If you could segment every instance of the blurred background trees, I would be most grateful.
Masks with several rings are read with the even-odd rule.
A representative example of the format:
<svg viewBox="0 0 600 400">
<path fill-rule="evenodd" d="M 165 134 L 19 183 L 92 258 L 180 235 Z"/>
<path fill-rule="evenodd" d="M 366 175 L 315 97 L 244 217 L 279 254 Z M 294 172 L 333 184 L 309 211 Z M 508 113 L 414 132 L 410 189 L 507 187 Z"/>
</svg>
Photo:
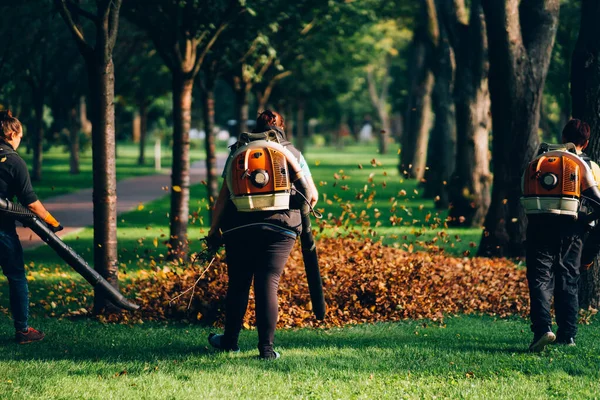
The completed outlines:
<svg viewBox="0 0 600 400">
<path fill-rule="evenodd" d="M 306 151 L 306 144 L 339 146 L 357 141 L 378 143 L 379 153 L 399 151 L 398 168 L 405 178 L 421 180 L 425 197 L 434 198 L 439 209 L 448 210 L 448 225 L 485 228 L 480 253 L 491 255 L 521 256 L 525 218 L 518 203 L 520 172 L 540 141 L 559 141 L 561 128 L 577 108 L 570 94 L 570 66 L 580 24 L 581 1 L 551 0 L 431 0 L 297 1 L 271 0 L 124 0 L 119 15 L 119 36 L 110 40 L 114 62 L 114 134 L 103 130 L 104 142 L 89 128 L 101 118 L 98 96 L 101 69 L 89 67 L 99 60 L 85 46 L 97 48 L 105 43 L 103 32 L 112 30 L 116 19 L 105 20 L 92 0 L 31 1 L 1 0 L 0 5 L 0 107 L 12 109 L 26 124 L 27 149 L 35 154 L 31 177 L 42 177 L 44 150 L 60 144 L 71 150 L 71 173 L 77 173 L 79 148 L 93 142 L 95 152 L 104 152 L 109 158 L 115 141 L 132 141 L 140 144 L 139 163 L 148 162 L 145 148 L 150 139 L 160 138 L 172 147 L 173 169 L 171 191 L 171 258 L 187 258 L 186 238 L 189 209 L 189 146 L 203 146 L 206 150 L 208 201 L 213 201 L 218 189 L 217 149 L 224 150 L 227 139 L 249 129 L 258 111 L 271 107 L 285 114 L 288 134 L 298 148 Z M 59 16 L 61 8 L 72 16 L 66 25 Z M 88 43 L 84 46 L 72 29 L 78 27 Z"/>
</svg>

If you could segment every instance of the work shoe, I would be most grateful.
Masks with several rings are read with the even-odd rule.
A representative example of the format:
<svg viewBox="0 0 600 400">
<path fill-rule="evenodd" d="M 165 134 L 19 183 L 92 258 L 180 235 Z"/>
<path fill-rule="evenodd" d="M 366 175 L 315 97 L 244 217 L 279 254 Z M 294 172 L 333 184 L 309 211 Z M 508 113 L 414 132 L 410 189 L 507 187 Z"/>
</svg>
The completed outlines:
<svg viewBox="0 0 600 400">
<path fill-rule="evenodd" d="M 545 346 L 555 341 L 556 337 L 553 332 L 549 331 L 541 335 L 535 335 L 533 340 L 528 349 L 532 352 L 542 352 L 545 348 Z"/>
<path fill-rule="evenodd" d="M 573 337 L 561 337 L 559 336 L 556 340 L 555 344 L 562 345 L 569 347 L 575 347 L 576 345 L 575 341 Z"/>
<path fill-rule="evenodd" d="M 229 345 L 225 343 L 224 336 L 223 334 L 218 334 L 210 333 L 208 337 L 208 341 L 211 346 L 222 351 L 239 352 L 240 350 L 239 346 L 236 345 L 234 346 Z"/>
<path fill-rule="evenodd" d="M 259 359 L 266 360 L 275 360 L 280 358 L 281 356 L 279 355 L 281 354 L 276 351 L 272 351 L 267 353 L 259 355 Z"/>
<path fill-rule="evenodd" d="M 45 336 L 44 333 L 33 328 L 29 327 L 26 331 L 16 331 L 15 339 L 18 344 L 26 344 L 43 340 Z"/>
</svg>

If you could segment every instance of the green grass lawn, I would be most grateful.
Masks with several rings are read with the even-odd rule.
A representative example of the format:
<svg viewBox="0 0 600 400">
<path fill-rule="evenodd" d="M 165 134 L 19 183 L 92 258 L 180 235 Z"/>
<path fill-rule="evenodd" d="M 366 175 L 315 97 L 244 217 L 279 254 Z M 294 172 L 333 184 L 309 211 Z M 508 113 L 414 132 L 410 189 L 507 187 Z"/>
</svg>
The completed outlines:
<svg viewBox="0 0 600 400">
<path fill-rule="evenodd" d="M 217 353 L 207 347 L 206 338 L 211 329 L 181 324 L 104 325 L 93 321 L 73 321 L 39 318 L 33 322 L 48 332 L 48 338 L 42 343 L 19 346 L 10 341 L 12 332 L 6 323 L 0 329 L 0 399 L 61 398 L 120 399 L 124 398 L 165 399 L 185 398 L 312 399 L 483 398 L 594 398 L 599 394 L 600 332 L 598 323 L 582 327 L 577 348 L 554 346 L 540 356 L 525 351 L 531 335 L 524 320 L 496 320 L 490 317 L 465 316 L 448 319 L 445 327 L 412 321 L 322 330 L 283 330 L 276 333 L 276 345 L 283 358 L 273 362 L 256 360 L 256 331 L 243 331 L 240 343 L 242 350 L 239 354 Z"/>
<path fill-rule="evenodd" d="M 206 338 L 211 328 L 174 322 L 127 325 L 102 324 L 90 319 L 70 320 L 51 317 L 62 310 L 91 306 L 92 290 L 47 247 L 26 252 L 32 304 L 32 325 L 49 332 L 46 342 L 17 347 L 12 341 L 12 325 L 6 317 L 0 328 L 0 398 L 236 398 L 547 398 L 594 398 L 600 393 L 600 324 L 596 321 L 581 328 L 577 348 L 553 347 L 539 356 L 525 352 L 531 339 L 528 322 L 519 318 L 500 320 L 487 316 L 446 317 L 444 327 L 423 320 L 329 329 L 279 330 L 275 343 L 283 358 L 274 362 L 262 362 L 256 359 L 256 330 L 242 332 L 241 354 L 219 354 L 206 347 Z M 396 169 L 397 154 L 378 156 L 374 147 L 350 147 L 341 152 L 328 148 L 310 148 L 306 156 L 322 196 L 319 206 L 327 221 L 322 234 L 336 235 L 358 230 L 361 234 L 379 238 L 389 245 L 418 248 L 430 246 L 432 241 L 449 254 L 475 253 L 480 234 L 480 229 L 445 229 L 442 223 L 435 227 L 434 218 L 445 219 L 445 213 L 436 211 L 432 201 L 420 199 L 420 188 L 415 182 L 401 179 Z M 169 198 L 164 197 L 119 217 L 118 227 L 121 280 L 127 281 L 141 270 L 162 265 L 168 231 Z M 199 239 L 207 233 L 205 189 L 201 184 L 191 187 L 190 212 L 198 211 L 199 217 L 191 221 L 189 231 L 192 250 L 200 249 Z M 65 241 L 91 263 L 92 257 L 92 229 L 85 229 Z M 46 175 L 49 181 L 69 173 L 63 157 L 56 155 L 56 175 Z M 136 174 L 135 148 L 130 147 L 131 161 L 121 170 Z M 6 281 L 2 276 L 0 306 L 5 309 L 8 304 Z M 83 186 L 83 181 L 73 185 L 73 190 Z M 46 181 L 37 188 L 52 186 Z M 394 227 L 389 218 L 398 221 Z"/>
</svg>

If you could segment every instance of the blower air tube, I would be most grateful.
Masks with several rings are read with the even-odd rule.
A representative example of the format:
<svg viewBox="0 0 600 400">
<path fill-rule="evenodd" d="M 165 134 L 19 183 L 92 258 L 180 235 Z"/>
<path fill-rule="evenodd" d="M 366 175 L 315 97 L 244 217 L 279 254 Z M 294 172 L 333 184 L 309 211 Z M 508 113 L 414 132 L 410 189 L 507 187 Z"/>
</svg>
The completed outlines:
<svg viewBox="0 0 600 400">
<path fill-rule="evenodd" d="M 324 320 L 326 312 L 326 305 L 324 297 L 323 285 L 319 265 L 315 241 L 313 236 L 310 218 L 310 206 L 304 202 L 301 210 L 302 232 L 300 236 L 303 258 L 311 300 L 313 312 L 318 320 Z M 276 145 L 279 147 L 273 146 L 276 150 L 282 151 L 296 175 L 297 179 L 294 183 L 297 190 L 301 192 L 306 199 L 310 199 L 311 190 L 307 180 L 303 173 L 299 164 L 291 152 L 280 145 Z M 274 145 L 274 143 L 266 142 L 270 145 Z"/>
<path fill-rule="evenodd" d="M 317 320 L 324 320 L 326 311 L 326 305 L 324 296 L 322 280 L 319 267 L 318 258 L 315 241 L 313 236 L 310 218 L 310 212 L 309 208 L 306 204 L 301 210 L 302 232 L 300 236 L 303 258 L 305 267 L 313 311 Z"/>
<path fill-rule="evenodd" d="M 5 199 L 0 199 L 0 214 L 6 214 L 19 221 L 25 226 L 29 227 L 33 231 L 43 240 L 68 264 L 96 289 L 100 289 L 110 300 L 114 304 L 124 309 L 132 311 L 139 309 L 139 306 L 131 302 L 107 281 L 96 271 L 88 265 L 86 261 L 67 245 L 53 232 L 49 229 L 47 225 L 34 214 L 26 208 Z"/>
</svg>

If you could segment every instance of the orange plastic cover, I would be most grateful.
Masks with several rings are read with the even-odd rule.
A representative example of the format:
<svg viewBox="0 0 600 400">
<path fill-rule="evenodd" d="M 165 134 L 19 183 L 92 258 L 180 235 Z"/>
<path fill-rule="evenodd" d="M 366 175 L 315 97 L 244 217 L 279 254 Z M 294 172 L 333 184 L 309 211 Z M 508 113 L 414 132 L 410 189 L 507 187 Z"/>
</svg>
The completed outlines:
<svg viewBox="0 0 600 400">
<path fill-rule="evenodd" d="M 267 148 L 259 148 L 257 149 L 250 149 L 239 154 L 231 161 L 232 186 L 231 191 L 234 196 L 257 194 L 267 194 L 290 190 L 289 172 L 286 159 L 284 154 L 275 150 Z M 250 178 L 251 174 L 257 170 L 265 170 L 270 178 L 264 187 L 258 187 L 253 184 Z"/>
<path fill-rule="evenodd" d="M 524 196 L 542 196 L 565 197 L 580 197 L 581 192 L 596 184 L 590 170 L 582 159 L 571 153 L 553 151 L 555 152 L 546 153 L 541 155 L 530 163 L 525 173 L 523 183 L 523 192 Z M 551 174 L 557 177 L 557 184 L 553 187 L 543 186 L 543 178 L 546 174 Z"/>
</svg>

